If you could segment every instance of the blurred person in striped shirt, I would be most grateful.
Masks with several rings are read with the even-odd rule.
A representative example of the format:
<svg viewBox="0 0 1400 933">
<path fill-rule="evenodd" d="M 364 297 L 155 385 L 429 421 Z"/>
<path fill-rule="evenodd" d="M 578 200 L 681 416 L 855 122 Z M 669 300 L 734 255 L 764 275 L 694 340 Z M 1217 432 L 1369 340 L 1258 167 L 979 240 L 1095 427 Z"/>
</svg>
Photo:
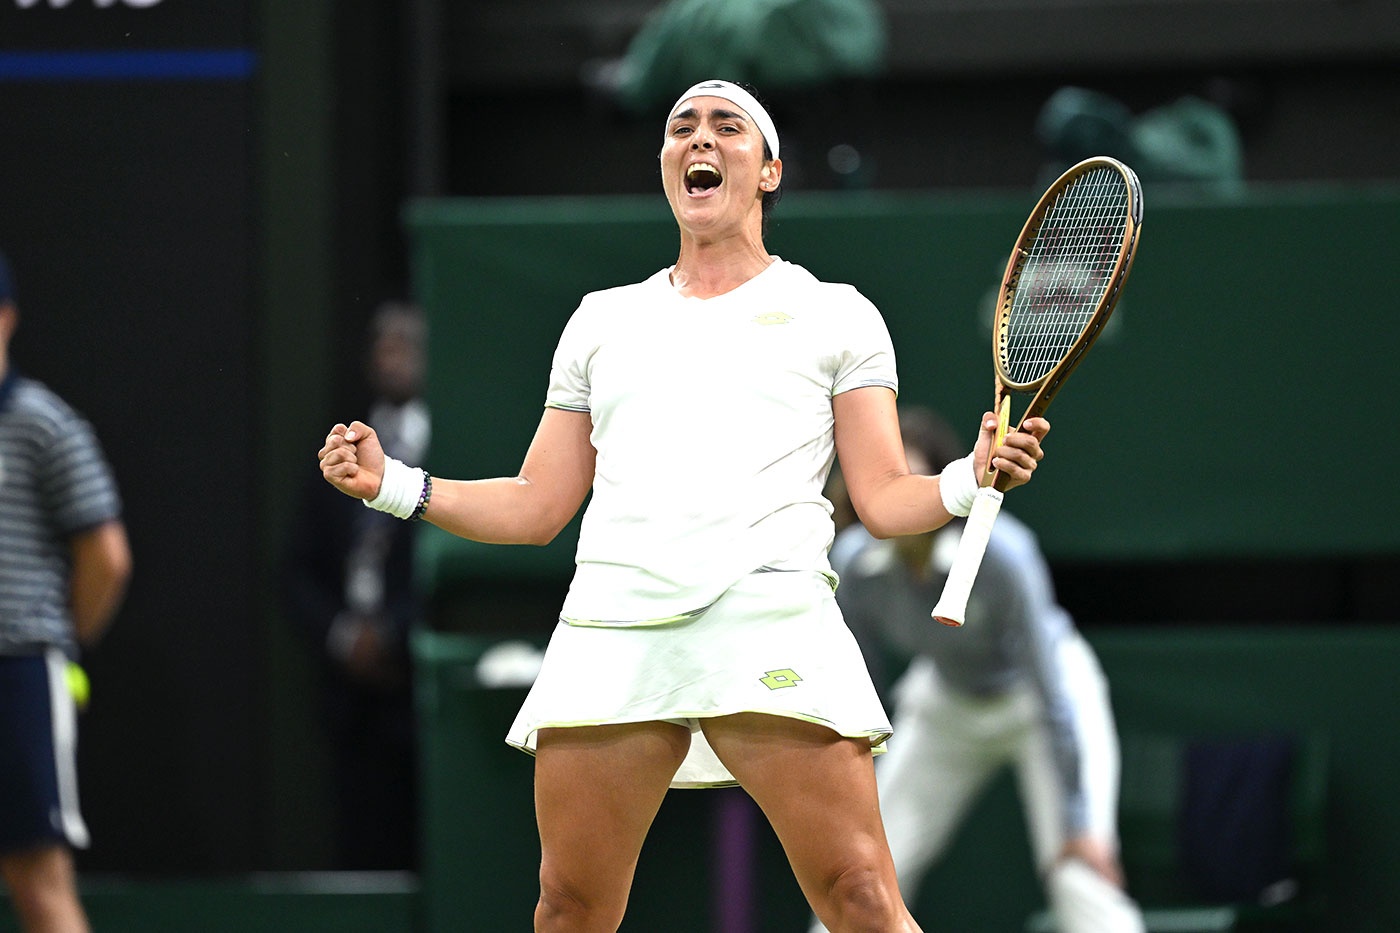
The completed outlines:
<svg viewBox="0 0 1400 933">
<path fill-rule="evenodd" d="M 88 845 L 88 833 L 78 806 L 76 765 L 77 705 L 85 696 L 85 680 L 77 663 L 79 651 L 101 639 L 124 597 L 132 563 L 116 482 L 90 424 L 47 386 L 20 374 L 11 364 L 9 349 L 20 319 L 9 262 L 0 253 L 0 873 L 22 930 L 82 933 L 90 928 L 78 894 L 72 850 Z"/>
</svg>

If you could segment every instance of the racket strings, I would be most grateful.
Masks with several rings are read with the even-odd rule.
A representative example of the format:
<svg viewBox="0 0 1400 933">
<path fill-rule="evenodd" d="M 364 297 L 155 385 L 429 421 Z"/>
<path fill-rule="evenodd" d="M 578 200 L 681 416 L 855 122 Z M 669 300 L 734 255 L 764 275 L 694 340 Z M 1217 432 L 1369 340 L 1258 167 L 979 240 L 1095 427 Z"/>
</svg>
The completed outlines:
<svg viewBox="0 0 1400 933">
<path fill-rule="evenodd" d="M 1002 364 L 1011 383 L 1029 384 L 1045 376 L 1063 359 L 1087 327 L 1110 285 L 1124 242 L 1131 206 L 1130 190 L 1119 173 L 1109 168 L 1098 168 L 1081 175 L 1054 200 L 1040 222 L 1028 255 L 1022 264 L 1002 335 Z"/>
</svg>

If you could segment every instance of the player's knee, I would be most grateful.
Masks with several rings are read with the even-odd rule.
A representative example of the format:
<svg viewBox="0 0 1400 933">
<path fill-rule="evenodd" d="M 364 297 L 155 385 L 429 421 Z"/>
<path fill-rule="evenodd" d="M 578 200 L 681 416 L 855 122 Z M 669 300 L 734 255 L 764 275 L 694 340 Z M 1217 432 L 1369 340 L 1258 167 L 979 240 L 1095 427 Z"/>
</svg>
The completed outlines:
<svg viewBox="0 0 1400 933">
<path fill-rule="evenodd" d="M 615 931 L 621 923 L 625 903 L 612 905 L 557 879 L 552 879 L 542 873 L 539 899 L 535 913 L 535 930 L 539 933 L 592 933 L 596 931 Z"/>
<path fill-rule="evenodd" d="M 868 866 L 848 868 L 835 876 L 828 886 L 826 893 L 830 914 L 836 925 L 828 921 L 829 928 L 840 933 L 883 933 L 898 929 L 903 912 L 903 905 L 897 887 L 887 873 Z"/>
</svg>

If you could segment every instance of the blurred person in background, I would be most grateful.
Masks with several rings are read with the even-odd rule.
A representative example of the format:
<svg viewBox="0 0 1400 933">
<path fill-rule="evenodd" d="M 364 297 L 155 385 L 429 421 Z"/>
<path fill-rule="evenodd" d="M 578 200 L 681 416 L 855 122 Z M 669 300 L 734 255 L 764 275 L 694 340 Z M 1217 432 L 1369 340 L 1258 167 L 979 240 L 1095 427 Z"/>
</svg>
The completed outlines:
<svg viewBox="0 0 1400 933">
<path fill-rule="evenodd" d="M 414 527 L 338 494 L 315 475 L 309 477 L 292 533 L 286 566 L 286 604 L 291 618 L 322 662 L 322 716 L 331 747 L 336 868 L 347 870 L 401 870 L 417 868 L 417 747 L 409 637 L 422 612 L 414 582 Z M 420 308 L 394 301 L 380 306 L 371 322 L 366 373 L 372 397 L 369 410 L 387 452 L 417 463 L 427 452 L 431 430 L 428 408 L 422 397 L 426 364 L 426 324 Z"/>
<path fill-rule="evenodd" d="M 836 598 L 866 657 L 878 689 L 893 702 L 895 739 L 876 769 L 881 808 L 902 894 L 909 905 L 980 794 L 1003 768 L 1014 767 L 1037 865 L 1060 933 L 1138 933 L 1145 927 L 1138 907 L 1125 895 L 1116 832 L 1119 767 L 1118 743 L 1105 677 L 1093 652 L 1055 597 L 1049 568 L 1032 531 L 1003 508 L 997 520 L 970 597 L 965 626 L 949 629 L 930 618 L 960 540 L 961 520 L 929 533 L 877 540 L 857 522 L 844 530 L 833 545 L 833 567 L 841 577 Z M 960 456 L 959 440 L 947 423 L 931 409 L 912 406 L 901 408 L 900 425 L 910 471 L 935 475 Z M 827 487 L 839 500 L 840 486 Z M 826 931 L 815 921 L 811 933 Z"/>
<path fill-rule="evenodd" d="M 77 703 L 86 701 L 86 678 L 78 664 L 80 649 L 95 646 L 110 625 L 124 597 L 133 565 L 117 485 L 91 425 L 46 386 L 17 372 L 8 351 L 21 320 L 10 265 L 0 254 L 0 873 L 23 931 L 82 933 L 90 928 L 78 893 L 72 848 L 85 848 L 90 838 L 79 808 L 76 765 Z"/>
</svg>

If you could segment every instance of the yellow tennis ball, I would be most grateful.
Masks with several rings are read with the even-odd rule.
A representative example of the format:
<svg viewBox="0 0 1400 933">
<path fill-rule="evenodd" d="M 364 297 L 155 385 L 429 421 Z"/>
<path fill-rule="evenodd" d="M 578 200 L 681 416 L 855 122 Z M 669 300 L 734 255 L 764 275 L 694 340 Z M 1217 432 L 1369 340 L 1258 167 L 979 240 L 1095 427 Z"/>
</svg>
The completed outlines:
<svg viewBox="0 0 1400 933">
<path fill-rule="evenodd" d="M 85 709 L 90 699 L 90 681 L 85 671 L 78 663 L 70 661 L 66 668 L 66 681 L 70 694 L 79 710 Z"/>
</svg>

